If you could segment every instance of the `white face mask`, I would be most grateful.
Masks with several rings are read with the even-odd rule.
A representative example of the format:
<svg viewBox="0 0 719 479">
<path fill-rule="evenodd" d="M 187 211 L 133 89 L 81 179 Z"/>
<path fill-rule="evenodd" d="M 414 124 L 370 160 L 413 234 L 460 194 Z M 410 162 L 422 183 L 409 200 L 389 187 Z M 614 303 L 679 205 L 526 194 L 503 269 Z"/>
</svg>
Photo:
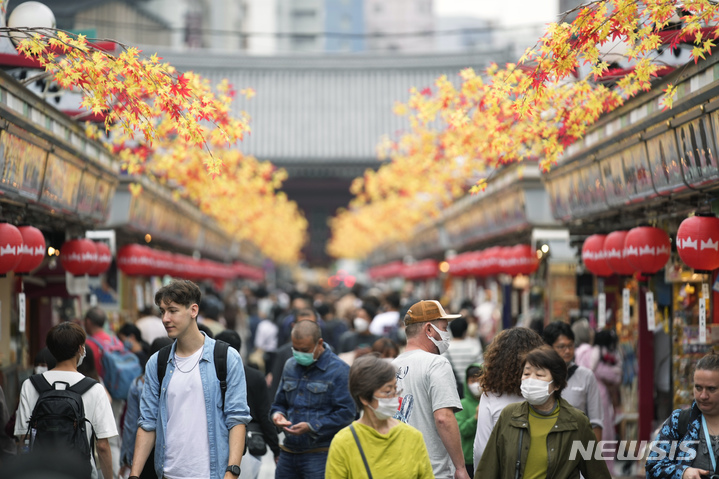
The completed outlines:
<svg viewBox="0 0 719 479">
<path fill-rule="evenodd" d="M 354 328 L 356 332 L 361 333 L 366 332 L 368 329 L 370 324 L 368 320 L 364 319 L 365 318 L 356 317 L 353 322 Z"/>
<path fill-rule="evenodd" d="M 82 364 L 84 359 L 86 356 L 86 351 L 85 347 L 83 347 L 83 351 L 78 361 L 77 366 L 78 367 Z"/>
<path fill-rule="evenodd" d="M 477 397 L 480 396 L 481 390 L 480 385 L 477 381 L 476 383 L 472 383 L 468 384 L 468 388 L 473 395 Z"/>
<path fill-rule="evenodd" d="M 390 418 L 398 411 L 400 403 L 399 397 L 389 398 L 379 398 L 375 397 L 378 402 L 378 406 L 376 409 L 369 406 L 373 411 L 376 417 L 381 420 L 385 420 Z"/>
<path fill-rule="evenodd" d="M 442 354 L 448 350 L 450 345 L 451 337 L 451 333 L 447 331 L 442 331 L 435 326 L 435 325 L 430 323 L 430 326 L 435 329 L 435 330 L 440 336 L 441 339 L 440 342 L 428 335 L 427 336 L 437 347 L 439 351 L 439 354 Z"/>
<path fill-rule="evenodd" d="M 522 380 L 521 388 L 522 396 L 532 405 L 541 405 L 547 402 L 551 394 L 549 387 L 553 381 L 548 381 L 550 382 L 532 378 L 526 378 Z"/>
<path fill-rule="evenodd" d="M 47 366 L 36 366 L 34 369 L 35 374 L 41 374 L 47 371 L 49 371 L 48 370 Z"/>
</svg>

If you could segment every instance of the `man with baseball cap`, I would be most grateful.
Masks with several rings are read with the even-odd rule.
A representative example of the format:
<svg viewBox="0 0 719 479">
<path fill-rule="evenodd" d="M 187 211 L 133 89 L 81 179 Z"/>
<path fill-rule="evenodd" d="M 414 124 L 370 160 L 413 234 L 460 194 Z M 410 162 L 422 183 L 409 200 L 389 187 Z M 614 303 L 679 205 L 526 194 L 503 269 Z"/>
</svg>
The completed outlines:
<svg viewBox="0 0 719 479">
<path fill-rule="evenodd" d="M 462 409 L 452 368 L 448 360 L 440 355 L 449 348 L 451 335 L 448 331 L 448 322 L 461 316 L 457 314 L 451 315 L 446 313 L 439 301 L 425 300 L 411 306 L 404 318 L 407 346 L 405 352 L 394 360 L 393 364 L 397 369 L 397 388 L 401 396 L 400 409 L 395 417 L 407 423 L 422 432 L 436 479 L 469 478 L 465 465 L 459 430 L 454 413 Z"/>
</svg>

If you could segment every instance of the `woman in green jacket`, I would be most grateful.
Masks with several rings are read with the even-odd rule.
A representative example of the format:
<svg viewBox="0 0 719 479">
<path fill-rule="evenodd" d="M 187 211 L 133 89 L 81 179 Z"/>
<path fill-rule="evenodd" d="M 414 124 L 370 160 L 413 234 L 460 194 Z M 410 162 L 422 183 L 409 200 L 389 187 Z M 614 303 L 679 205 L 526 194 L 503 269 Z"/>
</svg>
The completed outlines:
<svg viewBox="0 0 719 479">
<path fill-rule="evenodd" d="M 565 479 L 579 478 L 580 472 L 585 479 L 612 479 L 604 459 L 595 459 L 597 443 L 589 421 L 583 413 L 568 404 L 560 395 L 567 383 L 567 369 L 564 360 L 548 345 L 529 351 L 524 361 L 521 391 L 526 401 L 509 405 L 502 412 L 492 432 L 474 477 L 502 479 L 536 479 L 540 478 Z"/>
</svg>

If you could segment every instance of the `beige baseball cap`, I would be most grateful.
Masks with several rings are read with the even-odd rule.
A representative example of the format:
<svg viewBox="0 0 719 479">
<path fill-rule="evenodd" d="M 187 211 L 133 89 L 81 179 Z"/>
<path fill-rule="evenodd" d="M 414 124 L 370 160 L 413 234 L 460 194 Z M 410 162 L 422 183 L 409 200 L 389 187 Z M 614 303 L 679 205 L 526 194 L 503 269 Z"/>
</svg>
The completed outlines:
<svg viewBox="0 0 719 479">
<path fill-rule="evenodd" d="M 446 319 L 450 321 L 461 317 L 461 314 L 447 314 L 440 303 L 435 300 L 423 300 L 411 306 L 407 313 L 407 317 L 405 319 L 405 325 L 423 322 L 427 322 L 439 319 Z"/>
</svg>

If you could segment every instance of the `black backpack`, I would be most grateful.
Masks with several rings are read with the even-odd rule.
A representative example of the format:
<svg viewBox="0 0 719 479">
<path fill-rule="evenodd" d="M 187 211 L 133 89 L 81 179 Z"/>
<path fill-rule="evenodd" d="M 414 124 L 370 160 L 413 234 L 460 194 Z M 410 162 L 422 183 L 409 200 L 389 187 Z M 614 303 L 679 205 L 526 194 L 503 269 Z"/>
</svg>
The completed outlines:
<svg viewBox="0 0 719 479">
<path fill-rule="evenodd" d="M 37 374 L 30 377 L 31 383 L 39 393 L 39 397 L 36 403 L 29 421 L 29 425 L 25 440 L 29 442 L 31 451 L 40 449 L 56 451 L 60 449 L 80 457 L 83 461 L 83 467 L 87 468 L 83 473 L 91 474 L 92 469 L 90 458 L 94 453 L 95 434 L 90 421 L 86 419 L 82 395 L 94 386 L 98 382 L 86 377 L 71 387 L 68 383 L 60 381 L 50 384 L 42 374 Z M 86 422 L 90 425 L 92 441 L 88 441 Z M 58 383 L 65 384 L 66 389 L 55 389 Z"/>
<path fill-rule="evenodd" d="M 220 383 L 223 410 L 224 410 L 225 398 L 227 387 L 226 376 L 227 378 L 227 356 L 229 347 L 228 343 L 216 339 L 214 349 L 214 362 L 216 375 Z M 157 369 L 158 384 L 161 385 L 166 372 L 167 364 L 171 350 L 172 345 L 168 345 L 159 350 L 158 356 Z"/>
</svg>

